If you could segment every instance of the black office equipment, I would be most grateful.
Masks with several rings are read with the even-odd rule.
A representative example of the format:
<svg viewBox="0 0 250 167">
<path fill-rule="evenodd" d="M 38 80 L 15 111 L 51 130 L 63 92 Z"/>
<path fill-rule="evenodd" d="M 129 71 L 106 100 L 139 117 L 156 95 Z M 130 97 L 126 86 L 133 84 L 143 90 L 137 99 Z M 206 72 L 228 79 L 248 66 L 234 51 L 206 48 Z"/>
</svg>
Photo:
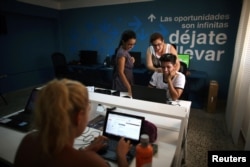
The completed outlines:
<svg viewBox="0 0 250 167">
<path fill-rule="evenodd" d="M 7 27 L 6 16 L 1 13 L 0 16 L 0 35 L 5 34 L 7 34 Z"/>
<path fill-rule="evenodd" d="M 111 90 L 105 89 L 96 88 L 95 87 L 94 92 L 104 94 L 111 95 Z"/>
<path fill-rule="evenodd" d="M 65 57 L 64 54 L 63 54 L 59 52 L 56 52 L 51 55 L 54 71 L 55 73 L 55 75 L 58 79 L 59 78 L 65 78 L 65 77 L 67 78 L 69 74 L 68 68 L 67 66 L 67 62 Z"/>
<path fill-rule="evenodd" d="M 0 96 L 6 105 L 8 105 L 8 103 L 4 96 L 3 96 L 1 92 L 0 91 Z M 7 77 L 7 75 L 0 75 L 0 80 Z"/>
<path fill-rule="evenodd" d="M 143 125 L 145 118 L 140 116 L 132 115 L 124 113 L 116 112 L 111 110 L 107 110 L 103 129 L 103 135 L 109 138 L 106 149 L 99 152 L 98 153 L 104 158 L 108 160 L 116 162 L 117 160 L 116 154 L 116 150 L 117 144 L 121 137 L 123 137 L 127 140 L 131 140 L 132 147 L 131 149 L 126 156 L 129 163 L 132 161 L 135 155 L 135 145 L 139 143 Z"/>
<path fill-rule="evenodd" d="M 133 99 L 138 99 L 148 101 L 156 102 L 161 103 L 165 103 L 166 105 L 167 99 L 166 95 L 166 91 L 165 89 L 151 88 L 147 86 L 136 85 L 132 85 L 132 95 Z"/>
<path fill-rule="evenodd" d="M 180 99 L 184 100 L 188 100 L 189 88 L 189 82 L 190 82 L 188 77 L 187 76 L 187 72 L 191 70 L 189 70 L 190 68 L 190 55 L 188 54 L 178 54 L 178 57 L 180 61 L 180 67 L 179 72 L 183 73 L 185 75 L 186 79 L 185 88 L 184 86 L 183 92 L 180 98 Z"/>
<path fill-rule="evenodd" d="M 179 72 L 183 73 L 186 77 L 187 69 L 188 71 L 187 67 L 186 63 L 185 63 L 181 61 L 180 62 L 180 67 Z"/>
<path fill-rule="evenodd" d="M 103 129 L 104 121 L 105 117 L 103 115 L 99 115 L 93 119 L 90 121 L 89 120 L 88 127 L 89 127 L 97 129 L 102 131 Z"/>
<path fill-rule="evenodd" d="M 138 52 L 133 51 L 129 52 L 132 57 L 134 57 L 135 61 L 134 64 L 134 68 L 143 68 L 144 66 L 141 61 L 141 52 Z"/>
<path fill-rule="evenodd" d="M 23 111 L 18 112 L 17 114 L 11 115 L 9 117 L 5 117 L 0 119 L 0 125 L 10 128 L 20 131 L 24 132 L 28 132 L 28 131 L 32 130 L 31 124 L 32 124 L 34 113 L 34 107 L 36 98 L 39 91 L 39 89 L 35 89 L 37 88 L 33 89 L 29 97 L 25 107 Z"/>
<path fill-rule="evenodd" d="M 98 54 L 97 51 L 89 50 L 81 50 L 79 54 L 80 59 L 80 63 L 83 65 L 89 66 L 98 64 L 97 62 L 97 58 Z"/>
</svg>

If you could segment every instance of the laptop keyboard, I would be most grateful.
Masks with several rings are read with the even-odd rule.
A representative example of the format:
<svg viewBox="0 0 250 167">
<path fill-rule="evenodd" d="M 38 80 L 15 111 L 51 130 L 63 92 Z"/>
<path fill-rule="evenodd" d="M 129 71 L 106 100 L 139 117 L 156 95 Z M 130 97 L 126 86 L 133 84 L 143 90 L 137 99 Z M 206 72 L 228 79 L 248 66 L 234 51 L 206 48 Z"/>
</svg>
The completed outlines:
<svg viewBox="0 0 250 167">
<path fill-rule="evenodd" d="M 118 144 L 118 141 L 112 140 L 108 140 L 108 145 L 107 145 L 109 150 L 116 151 L 116 148 Z"/>
<path fill-rule="evenodd" d="M 119 141 L 113 140 L 108 140 L 108 142 L 107 149 L 111 151 L 115 151 L 114 152 L 116 151 L 116 147 L 117 147 Z M 135 155 L 135 147 L 133 144 L 127 155 Z"/>
</svg>

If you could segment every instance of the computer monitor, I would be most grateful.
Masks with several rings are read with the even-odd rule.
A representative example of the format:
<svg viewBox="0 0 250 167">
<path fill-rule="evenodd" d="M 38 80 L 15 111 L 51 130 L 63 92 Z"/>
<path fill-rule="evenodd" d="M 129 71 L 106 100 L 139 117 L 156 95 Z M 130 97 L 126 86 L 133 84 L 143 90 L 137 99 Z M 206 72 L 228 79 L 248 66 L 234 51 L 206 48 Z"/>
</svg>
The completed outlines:
<svg viewBox="0 0 250 167">
<path fill-rule="evenodd" d="M 134 57 L 135 61 L 134 66 L 134 68 L 141 68 L 142 67 L 141 58 L 141 52 L 132 51 L 130 52 L 129 52 L 132 57 Z"/>
<path fill-rule="evenodd" d="M 188 69 L 190 65 L 190 55 L 188 54 L 178 54 L 178 57 L 180 61 L 184 62 L 187 66 Z"/>
<path fill-rule="evenodd" d="M 80 50 L 79 57 L 80 57 L 80 61 L 82 65 L 94 65 L 98 64 L 97 61 L 98 54 L 97 51 L 89 50 Z"/>
</svg>

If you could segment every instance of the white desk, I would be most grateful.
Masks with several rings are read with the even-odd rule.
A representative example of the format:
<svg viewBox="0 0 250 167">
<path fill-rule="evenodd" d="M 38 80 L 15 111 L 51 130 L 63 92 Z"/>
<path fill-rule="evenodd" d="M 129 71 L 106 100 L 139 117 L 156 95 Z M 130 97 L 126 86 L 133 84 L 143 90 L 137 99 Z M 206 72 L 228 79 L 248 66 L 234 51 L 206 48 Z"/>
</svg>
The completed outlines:
<svg viewBox="0 0 250 167">
<path fill-rule="evenodd" d="M 22 139 L 25 135 L 25 133 L 20 132 L 7 128 L 0 126 L 0 157 L 8 162 L 13 163 L 14 161 L 15 155 L 18 147 Z"/>
<path fill-rule="evenodd" d="M 158 167 L 165 166 L 163 167 L 171 166 L 173 161 L 174 166 L 180 166 L 181 161 L 182 143 L 185 138 L 191 102 L 180 101 L 179 104 L 182 106 L 174 106 L 170 105 L 144 101 L 140 100 L 125 98 L 97 93 L 89 92 L 89 97 L 92 104 L 92 109 L 89 120 L 99 114 L 106 114 L 96 112 L 96 108 L 99 103 L 106 106 L 113 106 L 117 107 L 117 111 L 126 113 L 142 115 L 146 117 L 146 119 L 156 124 L 158 131 L 158 138 L 156 142 L 158 143 L 158 153 L 154 156 L 153 161 L 153 166 Z M 13 163 L 18 146 L 26 133 L 20 132 L 0 126 L 0 157 L 8 162 Z M 83 141 L 78 138 L 75 141 L 74 147 L 77 148 L 81 147 L 83 143 L 79 143 L 79 141 Z M 96 131 L 96 135 L 101 133 L 96 130 L 91 128 L 89 132 Z M 130 166 L 135 166 L 134 160 Z M 116 164 L 111 164 L 114 166 Z"/>
<path fill-rule="evenodd" d="M 26 134 L 26 133 L 19 132 L 8 128 L 2 127 L 0 127 L 0 137 L 1 135 L 0 142 L 0 157 L 13 165 L 16 152 L 16 151 L 22 139 Z M 176 149 L 176 145 L 174 144 L 170 144 L 162 142 L 157 142 L 158 146 L 158 153 L 154 155 L 153 160 L 153 166 L 158 167 L 162 167 L 171 166 L 172 161 L 173 161 Z M 84 135 L 75 139 L 74 147 L 77 149 L 81 147 L 87 143 L 83 141 L 83 136 L 87 136 L 92 135 L 92 137 L 87 140 L 91 140 L 101 134 L 101 131 L 97 130 L 98 129 L 88 128 L 88 126 L 83 134 Z M 133 167 L 135 166 L 135 159 L 134 159 L 131 164 L 130 166 Z M 112 167 L 118 166 L 114 163 L 110 163 Z"/>
<path fill-rule="evenodd" d="M 94 114 L 98 114 L 95 112 L 98 104 L 105 106 L 112 107 L 116 107 L 116 111 L 121 112 L 125 112 L 131 114 L 144 116 L 148 120 L 152 122 L 156 125 L 158 129 L 158 133 L 159 133 L 157 142 L 162 142 L 168 144 L 172 144 L 176 146 L 175 157 L 173 162 L 174 166 L 181 166 L 181 162 L 184 154 L 184 159 L 186 154 L 186 137 L 187 133 L 188 121 L 190 110 L 191 102 L 187 101 L 178 101 L 178 105 L 170 105 L 152 102 L 134 99 L 114 96 L 103 94 L 97 93 L 90 91 L 89 94 L 90 101 L 92 102 L 92 109 Z M 184 149 L 182 146 L 184 142 Z M 166 164 L 168 160 L 165 160 Z"/>
<path fill-rule="evenodd" d="M 153 166 L 156 167 L 165 167 L 169 166 L 170 167 L 172 162 L 173 161 L 176 149 L 176 145 L 162 142 L 157 142 L 158 146 L 158 152 L 154 155 L 153 160 Z M 75 139 L 74 147 L 77 149 L 78 149 L 83 146 L 87 146 L 85 141 L 88 140 L 88 141 L 94 139 L 95 136 L 96 138 L 99 134 L 103 133 L 102 132 L 96 129 L 91 128 L 87 128 L 83 134 L 79 137 Z M 131 167 L 135 167 L 135 160 L 134 158 L 130 165 Z M 113 167 L 117 167 L 117 164 L 110 162 L 110 165 Z M 88 139 L 85 139 L 86 138 Z"/>
</svg>

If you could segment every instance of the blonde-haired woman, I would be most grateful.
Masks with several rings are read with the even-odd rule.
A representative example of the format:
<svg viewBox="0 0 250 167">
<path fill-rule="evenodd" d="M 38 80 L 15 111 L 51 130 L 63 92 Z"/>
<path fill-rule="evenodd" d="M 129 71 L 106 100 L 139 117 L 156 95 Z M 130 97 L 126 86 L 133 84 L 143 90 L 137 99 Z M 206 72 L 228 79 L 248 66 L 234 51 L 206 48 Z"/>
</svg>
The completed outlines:
<svg viewBox="0 0 250 167">
<path fill-rule="evenodd" d="M 50 166 L 57 167 L 64 167 L 75 166 L 73 167 L 95 166 L 102 167 L 109 166 L 107 162 L 96 153 L 99 150 L 103 147 L 106 140 L 109 140 L 103 136 L 100 136 L 93 141 L 88 147 L 83 150 L 77 150 L 73 148 L 74 139 L 82 134 L 87 124 L 88 115 L 90 110 L 88 92 L 85 86 L 79 82 L 66 79 L 61 80 L 54 80 L 49 82 L 45 87 L 40 90 L 36 104 L 36 112 L 34 125 L 37 130 L 29 133 L 23 139 L 17 151 L 14 163 L 16 167 L 30 167 L 37 166 L 46 167 Z M 130 143 L 121 138 L 117 150 L 118 166 L 128 166 L 126 155 L 130 147 Z"/>
</svg>

